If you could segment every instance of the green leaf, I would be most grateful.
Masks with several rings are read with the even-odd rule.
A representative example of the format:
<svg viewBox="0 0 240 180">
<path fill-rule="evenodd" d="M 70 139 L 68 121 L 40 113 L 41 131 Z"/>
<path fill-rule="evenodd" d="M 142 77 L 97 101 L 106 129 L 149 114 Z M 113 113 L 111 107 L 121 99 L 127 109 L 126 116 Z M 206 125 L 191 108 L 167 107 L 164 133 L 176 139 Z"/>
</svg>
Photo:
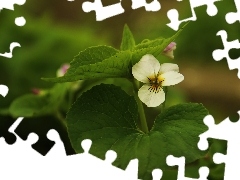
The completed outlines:
<svg viewBox="0 0 240 180">
<path fill-rule="evenodd" d="M 139 178 L 148 180 L 152 179 L 151 173 L 153 169 L 158 168 L 165 169 L 169 167 L 166 164 L 166 157 L 171 154 L 177 156 L 185 156 L 187 162 L 191 162 L 202 157 L 206 153 L 199 150 L 197 146 L 199 134 L 203 133 L 207 128 L 203 123 L 203 119 L 208 113 L 206 109 L 200 104 L 182 104 L 171 107 L 165 111 L 156 118 L 154 126 L 148 134 L 144 134 L 137 126 L 138 116 L 138 110 L 136 102 L 133 97 L 128 95 L 118 87 L 111 85 L 104 85 L 94 86 L 91 90 L 84 93 L 73 105 L 70 109 L 67 115 L 67 124 L 69 137 L 74 148 L 77 153 L 83 153 L 81 145 L 82 140 L 90 138 L 93 142 L 90 151 L 90 153 L 100 158 L 104 159 L 107 151 L 111 149 L 117 152 L 117 158 L 113 164 L 120 168 L 125 169 L 131 159 L 138 158 L 139 162 Z"/>
<path fill-rule="evenodd" d="M 179 30 L 176 34 L 171 37 L 167 39 L 160 38 L 150 41 L 146 40 L 139 44 L 134 47 L 134 39 L 129 29 L 126 25 L 124 29 L 122 44 L 121 49 L 125 51 L 118 51 L 112 47 L 104 46 L 91 47 L 83 51 L 71 62 L 70 67 L 66 74 L 62 77 L 56 78 L 43 78 L 44 80 L 52 82 L 70 82 L 80 80 L 92 79 L 103 78 L 132 78 L 131 67 L 136 63 L 146 54 L 151 54 L 157 56 L 162 53 L 167 46 L 171 42 L 179 35 L 183 28 Z"/>
<path fill-rule="evenodd" d="M 135 46 L 135 47 L 132 53 L 132 63 L 133 65 L 137 63 L 142 57 L 143 56 L 147 54 L 151 54 L 156 57 L 157 56 L 161 54 L 167 46 L 177 38 L 185 26 L 182 28 L 175 34 L 171 37 L 167 39 L 161 38 L 160 38 L 153 40 L 145 40 L 141 43 Z"/>
<path fill-rule="evenodd" d="M 51 78 L 45 79 L 45 80 L 53 82 L 69 82 L 73 81 L 90 79 L 107 78 L 119 78 L 128 77 L 132 74 L 129 71 L 129 63 L 131 59 L 131 55 L 130 51 L 120 51 L 114 55 L 98 63 L 81 66 L 75 68 L 74 72 L 71 71 L 71 75 L 67 74 L 61 77 L 57 78 Z"/>
<path fill-rule="evenodd" d="M 14 100 L 11 104 L 9 108 L 9 113 L 14 117 L 30 117 L 41 116 L 53 113 L 57 110 L 62 102 L 69 85 L 69 83 L 65 83 L 67 84 L 57 84 L 43 95 L 26 94 Z"/>
<path fill-rule="evenodd" d="M 85 65 L 94 64 L 103 61 L 103 60 L 115 55 L 115 54 L 119 51 L 109 46 L 93 46 L 95 47 L 90 47 L 81 52 L 76 56 L 74 58 L 72 62 L 71 60 L 70 67 L 65 75 L 66 76 L 73 75 L 77 69 L 79 67 Z"/>
<path fill-rule="evenodd" d="M 121 43 L 120 50 L 124 51 L 127 50 L 131 50 L 133 49 L 135 45 L 135 41 L 132 33 L 127 25 L 125 24 L 123 32 L 122 42 Z"/>
</svg>

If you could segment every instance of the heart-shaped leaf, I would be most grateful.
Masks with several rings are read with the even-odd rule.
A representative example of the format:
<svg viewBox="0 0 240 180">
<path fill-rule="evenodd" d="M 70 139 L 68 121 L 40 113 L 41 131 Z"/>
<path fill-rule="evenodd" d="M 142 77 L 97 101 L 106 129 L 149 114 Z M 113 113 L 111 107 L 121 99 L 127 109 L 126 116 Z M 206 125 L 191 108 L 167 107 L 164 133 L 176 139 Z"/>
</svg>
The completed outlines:
<svg viewBox="0 0 240 180">
<path fill-rule="evenodd" d="M 171 107 L 167 109 L 155 119 L 155 123 L 151 131 L 147 134 L 143 133 L 137 126 L 138 118 L 138 111 L 137 104 L 133 97 L 128 95 L 118 87 L 111 85 L 102 85 L 94 87 L 90 90 L 84 93 L 71 107 L 67 115 L 67 121 L 68 133 L 73 147 L 77 153 L 82 153 L 81 141 L 85 139 L 91 139 L 93 142 L 90 153 L 100 158 L 104 159 L 106 152 L 111 149 L 117 152 L 118 156 L 113 164 L 120 168 L 125 169 L 131 159 L 139 158 L 139 178 L 148 180 L 152 179 L 151 171 L 156 168 L 165 169 L 169 167 L 166 164 L 166 157 L 171 154 L 177 156 L 185 156 L 187 162 L 191 162 L 202 157 L 206 153 L 201 151 L 197 147 L 198 139 L 199 134 L 203 133 L 207 128 L 203 123 L 203 119 L 208 113 L 206 109 L 200 104 L 182 104 Z"/>
</svg>

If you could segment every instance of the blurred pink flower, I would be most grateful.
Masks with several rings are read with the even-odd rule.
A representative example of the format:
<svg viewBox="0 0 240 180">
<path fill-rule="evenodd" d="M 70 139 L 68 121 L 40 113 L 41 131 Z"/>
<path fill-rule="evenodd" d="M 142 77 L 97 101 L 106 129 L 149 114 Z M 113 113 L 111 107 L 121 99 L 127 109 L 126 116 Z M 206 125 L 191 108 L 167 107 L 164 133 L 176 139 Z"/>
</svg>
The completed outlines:
<svg viewBox="0 0 240 180">
<path fill-rule="evenodd" d="M 37 88 L 32 88 L 31 91 L 34 95 L 43 95 L 47 92 L 45 90 Z"/>
</svg>

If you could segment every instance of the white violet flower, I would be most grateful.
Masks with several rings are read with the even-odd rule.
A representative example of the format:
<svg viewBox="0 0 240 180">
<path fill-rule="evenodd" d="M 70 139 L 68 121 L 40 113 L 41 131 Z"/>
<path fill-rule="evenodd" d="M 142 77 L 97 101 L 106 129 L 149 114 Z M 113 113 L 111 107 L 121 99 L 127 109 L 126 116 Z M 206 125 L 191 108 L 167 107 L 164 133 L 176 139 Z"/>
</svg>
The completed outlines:
<svg viewBox="0 0 240 180">
<path fill-rule="evenodd" d="M 149 107 L 154 107 L 158 106 L 165 101 L 165 94 L 162 87 L 165 86 L 169 86 L 177 84 L 184 80 L 184 76 L 181 74 L 177 72 L 179 72 L 179 68 L 177 64 L 167 63 L 165 63 L 160 66 L 160 65 L 159 61 L 152 55 L 148 54 L 142 57 L 141 60 L 132 67 L 132 73 L 135 79 L 144 83 L 146 83 L 139 89 L 138 93 L 139 99 Z"/>
</svg>

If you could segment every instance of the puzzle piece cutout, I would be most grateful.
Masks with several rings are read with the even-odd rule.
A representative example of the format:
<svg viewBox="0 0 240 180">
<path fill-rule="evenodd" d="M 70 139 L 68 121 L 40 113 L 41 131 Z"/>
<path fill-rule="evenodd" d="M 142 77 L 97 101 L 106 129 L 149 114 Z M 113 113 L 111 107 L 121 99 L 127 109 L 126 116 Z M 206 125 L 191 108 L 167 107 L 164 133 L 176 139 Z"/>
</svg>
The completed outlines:
<svg viewBox="0 0 240 180">
<path fill-rule="evenodd" d="M 9 88 L 5 85 L 0 85 L 0 95 L 4 97 L 8 94 L 9 90 Z"/>
<path fill-rule="evenodd" d="M 21 5 L 22 5 L 27 1 L 25 0 L 9 0 L 7 1 L 0 1 L 0 13 L 1 11 L 1 10 L 5 8 L 5 9 L 14 10 L 14 4 Z M 14 48 L 17 47 L 21 47 L 21 45 L 17 42 L 12 42 L 10 45 L 9 50 L 10 48 L 10 52 L 0 53 L 0 57 L 1 56 L 8 58 L 12 58 L 13 57 L 12 53 Z M 19 17 L 15 18 L 15 24 L 18 26 L 24 26 L 26 22 L 25 18 L 23 17 Z"/>
<path fill-rule="evenodd" d="M 239 21 L 240 23 L 240 1 L 238 0 L 234 0 L 237 11 L 238 12 L 230 12 L 226 14 L 225 18 L 228 24 L 232 24 L 236 22 L 237 21 Z"/>
<path fill-rule="evenodd" d="M 31 149 L 26 149 L 26 147 L 37 142 L 38 138 L 36 135 L 37 134 L 29 134 L 27 141 L 25 141 L 21 140 L 15 132 L 15 130 L 19 124 L 20 124 L 23 119 L 23 117 L 19 117 L 12 125 L 8 130 L 8 131 L 16 136 L 17 140 L 18 143 L 15 145 L 15 149 L 11 147 L 13 146 L 11 145 L 5 145 L 4 146 L 5 142 L 4 138 L 0 138 L 0 159 L 4 157 L 1 156 L 6 156 L 6 154 L 11 154 L 11 158 L 16 158 L 17 155 L 18 157 L 21 153 L 25 154 L 29 154 L 30 156 L 34 156 L 36 153 L 40 155 L 40 154 L 35 151 L 34 151 Z M 16 149 L 17 149 L 18 154 L 15 153 Z"/>
<path fill-rule="evenodd" d="M 176 31 L 178 30 L 181 23 L 189 21 L 196 21 L 197 19 L 196 13 L 195 13 L 194 9 L 201 6 L 206 5 L 207 5 L 207 14 L 210 16 L 215 16 L 217 14 L 218 10 L 214 3 L 218 1 L 223 1 L 221 0 L 190 0 L 190 2 L 192 15 L 193 16 L 183 20 L 179 20 L 179 14 L 177 10 L 176 9 L 172 9 L 167 12 L 167 15 L 171 22 L 166 25 Z"/>
<path fill-rule="evenodd" d="M 86 12 L 95 11 L 96 13 L 96 19 L 97 21 L 101 21 L 114 16 L 124 13 L 125 11 L 122 6 L 121 3 L 122 0 L 119 0 L 119 3 L 107 6 L 104 7 L 101 1 L 102 0 L 96 0 L 93 2 L 88 2 L 88 1 L 83 3 L 82 6 L 83 11 Z M 150 3 L 147 3 L 146 0 L 132 0 L 132 9 L 137 9 L 141 7 L 145 7 L 145 10 L 148 11 L 159 11 L 161 8 L 161 4 L 157 1 L 159 0 L 154 0 Z"/>
<path fill-rule="evenodd" d="M 21 47 L 21 45 L 20 44 L 16 42 L 12 42 L 10 45 L 10 52 L 0 53 L 0 57 L 1 56 L 8 58 L 12 58 L 13 57 L 12 53 L 14 48 L 17 47 Z"/>
<path fill-rule="evenodd" d="M 46 155 L 49 151 L 54 145 L 54 141 L 51 141 L 47 136 L 49 130 L 51 129 L 55 129 L 61 133 L 60 135 L 64 143 L 68 143 L 66 145 L 66 150 L 67 154 L 74 154 L 73 150 L 68 148 L 71 146 L 68 146 L 70 142 L 68 142 L 68 138 L 66 138 L 67 135 L 65 131 L 63 131 L 61 124 L 58 123 L 57 120 L 50 116 L 45 116 L 41 117 L 37 117 L 33 119 L 25 118 L 17 128 L 15 131 L 16 133 L 21 139 L 26 140 L 28 135 L 29 134 L 33 132 L 39 135 L 39 139 L 36 143 L 32 145 L 32 148 L 37 151 L 42 155 Z"/>
<path fill-rule="evenodd" d="M 15 142 L 16 138 L 14 135 L 15 134 L 10 133 L 6 128 L 7 125 L 7 127 L 11 126 L 11 120 L 7 119 L 4 119 L 0 121 L 0 122 L 4 124 L 4 126 L 1 125 L 0 128 L 0 137 L 3 136 L 5 136 L 6 140 L 6 142 L 10 144 Z M 0 94 L 2 97 L 6 97 L 9 91 L 9 89 L 6 85 L 2 85 L 1 83 L 0 88 Z"/>
<path fill-rule="evenodd" d="M 0 12 L 4 7 L 5 9 L 14 10 L 14 4 L 21 5 L 22 5 L 27 1 L 25 0 L 11 0 L 3 1 L 4 0 L 0 1 Z"/>
<path fill-rule="evenodd" d="M 213 161 L 218 164 L 223 162 L 225 163 L 225 167 L 224 180 L 231 180 L 234 176 L 234 178 L 238 178 L 240 177 L 240 173 L 239 168 L 234 162 L 240 162 L 240 147 L 239 143 L 240 131 L 240 121 L 235 122 L 231 122 L 229 118 L 227 118 L 218 124 L 215 124 L 214 119 L 211 115 L 209 115 L 204 118 L 204 122 L 208 127 L 209 129 L 205 132 L 203 134 L 199 135 L 200 139 L 199 143 L 198 144 L 199 149 L 204 150 L 206 150 L 209 146 L 207 139 L 210 138 L 218 139 L 227 141 L 227 151 L 226 155 L 221 154 L 219 153 L 215 153 L 213 157 Z M 240 111 L 238 111 L 239 116 L 240 115 Z"/>
<path fill-rule="evenodd" d="M 176 166 L 177 164 L 178 168 L 178 173 L 177 180 L 194 180 L 194 178 L 185 177 L 185 157 L 175 157 L 171 155 L 168 155 L 166 159 L 166 163 L 170 166 Z M 209 173 L 209 168 L 207 167 L 201 167 L 199 170 L 199 178 L 196 180 L 207 180 L 207 177 Z"/>
<path fill-rule="evenodd" d="M 85 2 L 82 4 L 82 8 L 84 12 L 88 12 L 87 13 L 91 11 L 95 11 L 96 13 L 96 19 L 97 21 L 101 21 L 107 18 L 111 17 L 124 13 L 124 9 L 122 8 L 121 4 L 121 0 L 119 0 L 120 2 L 112 5 L 106 6 L 104 7 L 101 1 L 102 0 L 96 0 L 93 2 Z"/>
<path fill-rule="evenodd" d="M 161 169 L 154 169 L 152 172 L 152 174 L 153 180 L 160 180 L 162 177 L 163 173 Z"/>
<path fill-rule="evenodd" d="M 227 33 L 225 30 L 221 30 L 217 32 L 217 36 L 221 36 L 222 41 L 224 46 L 224 49 L 220 49 L 214 50 L 212 54 L 213 58 L 217 61 L 221 60 L 226 57 L 228 65 L 230 70 L 234 69 L 238 69 L 238 77 L 240 80 L 240 60 L 240 56 L 239 58 L 234 60 L 229 57 L 229 50 L 232 49 L 240 49 L 240 44 L 238 39 L 230 42 L 227 41 Z"/>
<path fill-rule="evenodd" d="M 148 11 L 159 11 L 161 8 L 161 4 L 157 1 L 159 0 L 154 0 L 150 3 L 147 3 L 146 0 L 132 0 L 132 9 L 137 9 L 141 7 L 145 7 L 145 10 Z"/>
<path fill-rule="evenodd" d="M 91 145 L 91 140 L 86 140 L 82 141 L 82 146 L 85 153 L 67 156 L 63 144 L 57 131 L 52 129 L 47 132 L 47 138 L 55 142 L 55 144 L 52 149 L 48 152 L 45 158 L 40 154 L 32 150 L 31 146 L 39 140 L 38 136 L 34 133 L 30 133 L 26 141 L 21 140 L 15 132 L 18 125 L 22 122 L 23 118 L 19 117 L 8 130 L 10 132 L 17 136 L 17 141 L 13 146 L 6 145 L 3 138 L 0 138 L 0 170 L 1 176 L 10 177 L 7 179 L 23 178 L 27 180 L 29 179 L 33 179 L 32 174 L 36 174 L 37 179 L 53 179 L 60 178 L 80 179 L 78 178 L 99 179 L 100 176 L 104 179 L 137 179 L 137 166 L 138 162 L 136 158 L 130 162 L 125 171 L 113 166 L 112 165 L 117 156 L 115 152 L 111 150 L 106 153 L 104 161 L 88 153 Z M 207 116 L 204 118 L 204 122 L 209 128 L 209 130 L 200 135 L 200 140 L 198 146 L 200 150 L 206 150 L 209 146 L 207 138 L 223 139 L 228 141 L 228 148 L 227 155 L 223 155 L 216 153 L 214 156 L 214 163 L 220 163 L 225 162 L 225 180 L 229 180 L 233 177 L 240 177 L 240 174 L 237 167 L 233 162 L 240 160 L 240 156 L 236 154 L 240 153 L 240 146 L 236 143 L 240 134 L 240 121 L 232 124 L 228 118 L 216 126 L 212 116 Z M 175 157 L 171 155 L 167 157 L 166 161 L 169 166 L 178 166 L 178 180 L 193 180 L 195 178 L 185 177 L 185 157 Z M 206 167 L 201 167 L 199 170 L 199 176 L 198 180 L 206 180 L 210 170 Z M 153 180 L 158 180 L 162 178 L 162 170 L 156 169 L 152 171 Z M 13 168 L 15 173 L 11 173 Z M 39 173 L 40 168 L 43 173 Z M 225 131 L 230 133 L 222 133 Z M 240 111 L 238 113 L 240 116 Z"/>
<path fill-rule="evenodd" d="M 4 138 L 0 138 L 0 169 L 1 177 L 5 177 L 7 179 L 23 178 L 27 180 L 33 179 L 32 174 L 36 174 L 36 179 L 74 179 L 93 179 L 118 180 L 126 179 L 137 180 L 138 172 L 138 160 L 136 159 L 130 161 L 125 171 L 112 165 L 117 156 L 116 152 L 110 150 L 106 152 L 105 159 L 104 161 L 88 153 L 92 144 L 91 140 L 84 140 L 81 145 L 84 151 L 82 154 L 78 154 L 67 156 L 63 144 L 57 131 L 52 129 L 48 131 L 47 136 L 49 139 L 55 142 L 55 144 L 51 150 L 44 157 L 37 152 L 32 150 L 31 146 L 38 141 L 38 136 L 34 133 L 30 133 L 26 141 L 21 140 L 15 132 L 18 125 L 22 122 L 23 118 L 19 117 L 8 130 L 17 136 L 17 142 L 13 145 L 5 145 Z M 161 169 L 154 169 L 152 172 L 153 180 L 161 180 L 163 173 Z M 40 170 L 45 173 L 39 173 L 39 168 Z M 14 170 L 14 173 L 10 173 Z M 198 180 L 204 180 L 202 178 Z M 187 180 L 186 178 L 181 180 Z"/>
<path fill-rule="evenodd" d="M 0 137 L 0 171 L 1 177 L 4 177 L 4 179 L 23 179 L 27 180 L 34 179 L 81 179 L 103 179 L 108 180 L 117 179 L 115 180 L 126 179 L 137 180 L 137 166 L 138 162 L 136 159 L 131 161 L 127 167 L 125 171 L 116 167 L 112 166 L 112 162 L 116 159 L 117 155 L 114 151 L 108 151 L 105 156 L 105 160 L 102 160 L 88 153 L 91 145 L 91 140 L 86 140 L 82 141 L 82 146 L 84 150 L 84 153 L 67 156 L 64 150 L 64 146 L 57 131 L 52 129 L 47 133 L 47 137 L 51 140 L 56 141 L 54 146 L 45 157 L 35 151 L 30 146 L 38 140 L 38 136 L 34 133 L 29 134 L 28 138 L 25 142 L 19 138 L 15 132 L 15 130 L 20 123 L 22 122 L 23 118 L 19 117 L 13 124 L 9 129 L 9 132 L 14 133 L 17 137 L 17 142 L 13 145 L 9 145 L 5 144 L 4 139 Z M 37 177 L 31 177 L 34 173 Z M 41 172 L 38 170 L 41 169 Z"/>
<path fill-rule="evenodd" d="M 18 26 L 24 26 L 26 22 L 25 18 L 21 16 L 22 17 L 19 17 L 15 18 L 15 24 Z"/>
</svg>

